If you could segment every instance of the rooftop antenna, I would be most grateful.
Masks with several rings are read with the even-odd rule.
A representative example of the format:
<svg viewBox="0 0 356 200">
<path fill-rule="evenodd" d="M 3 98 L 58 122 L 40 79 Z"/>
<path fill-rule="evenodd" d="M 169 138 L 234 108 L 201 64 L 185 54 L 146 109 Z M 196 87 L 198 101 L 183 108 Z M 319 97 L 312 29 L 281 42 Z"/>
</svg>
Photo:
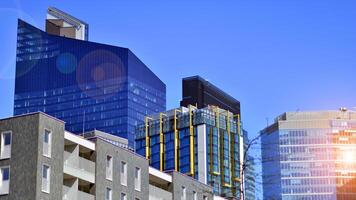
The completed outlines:
<svg viewBox="0 0 356 200">
<path fill-rule="evenodd" d="M 83 117 L 83 122 L 82 133 L 84 136 L 85 124 L 85 110 L 84 108 Z"/>
</svg>

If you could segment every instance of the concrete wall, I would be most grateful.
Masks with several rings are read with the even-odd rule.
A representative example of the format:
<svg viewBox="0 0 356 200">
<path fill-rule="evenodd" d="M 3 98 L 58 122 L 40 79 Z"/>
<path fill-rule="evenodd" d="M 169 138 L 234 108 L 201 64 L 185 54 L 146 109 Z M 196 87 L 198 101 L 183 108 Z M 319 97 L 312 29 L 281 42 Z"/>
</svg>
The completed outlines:
<svg viewBox="0 0 356 200">
<path fill-rule="evenodd" d="M 63 181 L 63 163 L 64 141 L 64 124 L 56 119 L 45 115 L 40 113 L 39 118 L 39 130 L 37 139 L 38 141 L 38 149 L 37 176 L 37 199 L 46 200 L 58 199 L 62 199 Z M 50 192 L 49 194 L 42 192 L 42 165 L 44 164 L 50 166 Z M 51 157 L 49 158 L 43 155 L 43 146 L 44 130 L 47 129 L 52 132 Z"/>
<path fill-rule="evenodd" d="M 148 161 L 144 158 L 125 149 L 116 147 L 110 143 L 98 138 L 96 141 L 96 200 L 104 200 L 105 196 L 106 188 L 108 187 L 112 189 L 112 199 L 120 199 L 121 192 L 127 194 L 127 199 L 133 199 L 137 198 L 141 200 L 148 200 L 149 184 L 148 165 Z M 113 181 L 107 180 L 106 177 L 106 161 L 107 155 L 113 156 Z M 121 185 L 120 173 L 121 165 L 122 160 L 127 163 L 127 186 Z M 134 187 L 135 168 L 138 167 L 141 169 L 141 191 L 136 191 Z"/>
<path fill-rule="evenodd" d="M 198 196 L 198 200 L 203 200 L 204 196 L 208 197 L 208 200 L 213 200 L 213 191 L 212 187 L 209 186 L 199 182 L 195 180 L 188 176 L 181 174 L 177 172 L 169 172 L 172 174 L 173 190 L 173 200 L 181 200 L 182 192 L 182 187 L 186 187 L 186 199 L 189 200 L 193 200 L 193 191 L 195 191 L 196 192 Z"/>
<path fill-rule="evenodd" d="M 4 195 L 0 196 L 0 200 L 10 199 L 13 200 L 31 200 L 40 199 L 44 200 L 51 199 L 62 199 L 63 165 L 63 143 L 64 123 L 41 113 L 33 114 L 0 120 L 0 132 L 12 130 L 11 159 L 0 160 L 0 166 L 10 166 L 10 184 L 9 195 Z M 42 151 L 43 131 L 45 127 L 52 130 L 52 158 L 44 158 L 42 155 Z M 41 191 L 41 173 L 42 163 L 47 163 L 51 168 L 51 173 L 50 194 L 46 194 Z"/>
</svg>

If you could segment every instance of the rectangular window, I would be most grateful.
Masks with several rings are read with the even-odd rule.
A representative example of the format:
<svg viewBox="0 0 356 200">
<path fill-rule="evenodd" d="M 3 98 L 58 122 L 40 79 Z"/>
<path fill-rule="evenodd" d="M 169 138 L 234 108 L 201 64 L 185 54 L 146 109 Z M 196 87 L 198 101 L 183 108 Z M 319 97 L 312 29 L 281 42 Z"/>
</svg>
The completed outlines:
<svg viewBox="0 0 356 200">
<path fill-rule="evenodd" d="M 121 195 L 120 200 L 127 200 L 127 195 L 123 193 L 121 193 Z"/>
<path fill-rule="evenodd" d="M 51 143 L 52 134 L 50 130 L 45 129 L 44 131 L 43 142 L 43 155 L 47 157 L 51 157 L 51 145 L 52 141 Z"/>
<path fill-rule="evenodd" d="M 106 188 L 105 199 L 106 200 L 112 200 L 112 190 L 110 188 Z"/>
<path fill-rule="evenodd" d="M 127 184 L 127 166 L 126 162 L 123 162 L 122 160 L 121 165 L 121 169 L 120 174 L 121 184 L 126 186 Z"/>
<path fill-rule="evenodd" d="M 11 154 L 11 150 L 12 136 L 12 132 L 10 131 L 6 131 L 1 133 L 1 149 L 0 155 L 1 159 L 6 159 L 10 158 Z"/>
<path fill-rule="evenodd" d="M 9 190 L 10 174 L 10 167 L 8 166 L 4 167 L 2 167 L 0 173 L 1 178 L 0 181 L 1 181 L 0 188 L 0 195 L 2 195 L 9 194 Z"/>
<path fill-rule="evenodd" d="M 182 187 L 182 193 L 181 200 L 186 200 L 186 188 L 184 187 Z"/>
<path fill-rule="evenodd" d="M 135 185 L 135 190 L 140 191 L 141 191 L 141 169 L 137 167 L 135 169 L 135 183 L 134 181 Z"/>
<path fill-rule="evenodd" d="M 193 200 L 198 200 L 197 195 L 197 194 L 194 190 L 193 192 Z"/>
<path fill-rule="evenodd" d="M 112 156 L 109 156 L 108 154 L 106 161 L 106 179 L 112 180 L 113 170 L 113 160 Z"/>
<path fill-rule="evenodd" d="M 42 165 L 42 191 L 48 193 L 50 192 L 50 167 L 47 165 Z"/>
</svg>

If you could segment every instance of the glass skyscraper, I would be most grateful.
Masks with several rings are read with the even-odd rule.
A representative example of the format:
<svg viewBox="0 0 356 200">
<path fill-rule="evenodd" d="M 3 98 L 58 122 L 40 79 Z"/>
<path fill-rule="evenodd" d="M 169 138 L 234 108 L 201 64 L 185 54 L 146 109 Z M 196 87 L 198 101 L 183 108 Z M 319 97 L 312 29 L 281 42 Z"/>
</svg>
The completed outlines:
<svg viewBox="0 0 356 200">
<path fill-rule="evenodd" d="M 62 19 L 52 18 L 46 23 L 51 25 L 52 32 L 59 30 L 58 35 L 49 34 L 21 20 L 18 21 L 16 76 L 14 108 L 14 114 L 16 115 L 38 111 L 42 111 L 66 122 L 66 130 L 78 134 L 95 129 L 128 139 L 130 146 L 134 147 L 134 134 L 136 125 L 144 122 L 144 116 L 165 110 L 166 100 L 166 86 L 147 66 L 128 49 L 119 47 L 66 37 L 66 33 L 75 37 L 79 34 L 73 31 L 78 30 L 75 18 L 55 10 L 59 15 L 57 17 L 66 16 Z M 67 31 L 66 22 L 73 23 L 73 28 Z M 86 24 L 85 35 L 87 40 L 87 26 Z M 62 25 L 66 27 L 55 28 Z"/>
<path fill-rule="evenodd" d="M 262 143 L 261 147 L 262 155 L 263 183 L 263 193 L 264 199 L 273 199 L 294 200 L 298 199 L 313 200 L 355 199 L 356 191 L 356 112 L 343 109 L 338 111 L 302 112 L 288 112 L 278 117 L 273 124 L 266 128 L 262 132 Z"/>
<path fill-rule="evenodd" d="M 244 130 L 242 130 L 243 134 L 244 150 L 244 164 L 243 168 L 244 186 L 244 199 L 247 200 L 255 200 L 256 194 L 256 188 L 255 183 L 256 181 L 254 156 L 253 158 L 252 153 L 253 150 L 251 145 L 252 145 L 250 140 L 248 137 L 248 132 Z"/>
<path fill-rule="evenodd" d="M 136 140 L 136 152 L 144 156 L 150 160 L 150 165 L 162 171 L 175 170 L 190 176 L 204 183 L 212 186 L 216 195 L 227 197 L 236 197 L 240 195 L 241 169 L 241 159 L 243 148 L 239 116 L 227 111 L 214 106 L 209 106 L 202 109 L 198 109 L 190 105 L 188 108 L 184 107 L 147 117 L 145 123 L 137 127 Z"/>
</svg>

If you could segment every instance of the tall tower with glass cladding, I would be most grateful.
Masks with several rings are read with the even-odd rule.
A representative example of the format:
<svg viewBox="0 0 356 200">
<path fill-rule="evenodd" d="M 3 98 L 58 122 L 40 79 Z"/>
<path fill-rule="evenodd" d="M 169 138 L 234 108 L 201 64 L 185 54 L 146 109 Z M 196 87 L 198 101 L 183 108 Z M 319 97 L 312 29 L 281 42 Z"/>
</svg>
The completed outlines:
<svg viewBox="0 0 356 200">
<path fill-rule="evenodd" d="M 22 20 L 18 19 L 18 27 L 14 111 L 15 115 L 40 111 L 47 113 L 66 122 L 66 130 L 78 134 L 95 129 L 128 139 L 130 147 L 134 147 L 134 134 L 136 125 L 144 122 L 144 116 L 165 110 L 166 100 L 166 86 L 132 51 L 126 48 L 92 42 L 88 41 L 88 24 L 74 17 L 55 8 L 48 8 L 45 32 Z"/>
<path fill-rule="evenodd" d="M 205 108 L 198 109 L 192 105 L 187 107 L 182 107 L 152 116 L 146 117 L 146 122 L 138 127 L 136 135 L 136 152 L 144 156 L 150 160 L 150 165 L 162 171 L 175 170 L 190 176 L 204 183 L 212 186 L 216 195 L 227 197 L 237 197 L 240 195 L 241 181 L 241 166 L 243 147 L 243 143 L 241 133 L 241 124 L 239 116 L 215 106 L 209 106 Z"/>
</svg>

